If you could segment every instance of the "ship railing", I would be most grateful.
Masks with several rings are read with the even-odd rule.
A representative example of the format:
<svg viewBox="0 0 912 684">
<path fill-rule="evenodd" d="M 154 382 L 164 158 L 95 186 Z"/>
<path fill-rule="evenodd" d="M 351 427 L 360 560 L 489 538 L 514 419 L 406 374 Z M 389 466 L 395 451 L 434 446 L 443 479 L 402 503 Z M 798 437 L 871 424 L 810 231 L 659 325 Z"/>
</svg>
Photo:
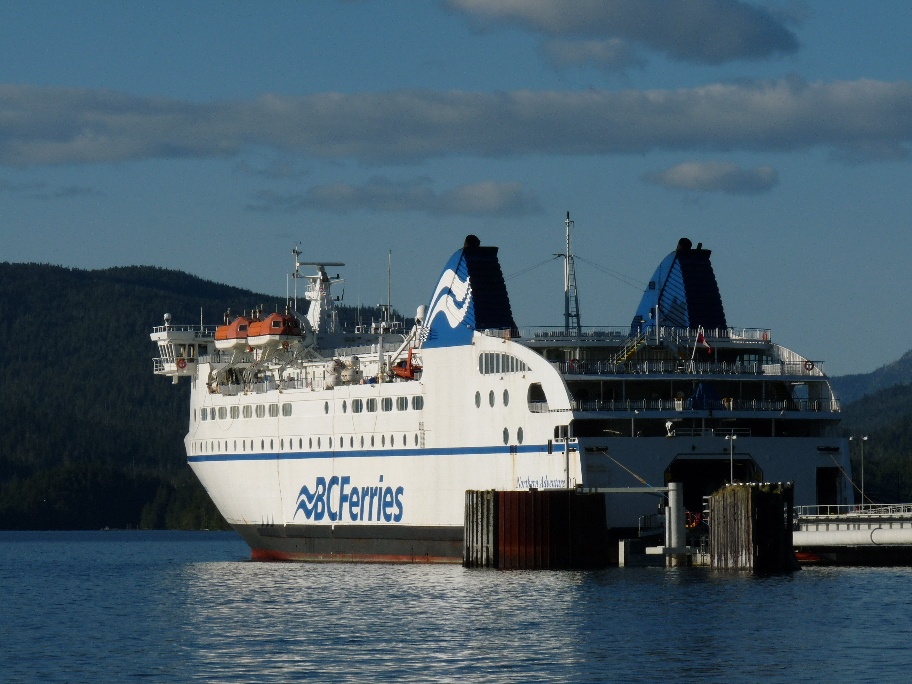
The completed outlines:
<svg viewBox="0 0 912 684">
<path fill-rule="evenodd" d="M 609 361 L 591 361 L 572 360 L 550 362 L 560 373 L 568 375 L 746 375 L 798 376 L 803 377 L 824 375 L 822 362 L 815 361 L 766 364 L 751 362 L 673 361 L 627 361 L 616 363 Z"/>
<path fill-rule="evenodd" d="M 840 516 L 869 516 L 873 517 L 882 516 L 912 516 L 912 503 L 899 503 L 895 504 L 868 504 L 816 505 L 794 506 L 795 517 Z"/>
<path fill-rule="evenodd" d="M 750 437 L 752 433 L 750 428 L 674 428 L 673 431 L 674 436 L 687 437 L 699 437 L 710 436 L 725 437 L 733 435 L 743 437 Z"/>
<path fill-rule="evenodd" d="M 508 328 L 498 328 L 496 329 L 486 329 L 478 331 L 482 334 L 489 337 L 494 337 L 504 339 L 509 339 L 513 336 L 512 329 Z"/>
<path fill-rule="evenodd" d="M 351 347 L 337 348 L 333 350 L 333 357 L 338 357 L 358 355 L 375 354 L 379 353 L 378 344 L 372 344 L 370 345 L 363 345 Z M 383 343 L 382 350 L 384 353 L 397 351 L 401 347 L 401 343 Z"/>
<path fill-rule="evenodd" d="M 532 326 L 519 329 L 520 336 L 525 339 L 534 341 L 563 340 L 606 340 L 623 342 L 624 338 L 635 337 L 641 332 L 648 332 L 649 338 L 660 340 L 670 338 L 681 343 L 688 341 L 692 344 L 701 332 L 707 341 L 719 340 L 769 342 L 772 338 L 772 330 L 765 328 L 750 328 L 740 327 L 701 329 L 660 326 L 657 333 L 654 327 L 645 327 L 641 330 L 625 326 L 582 326 L 578 334 L 575 328 L 567 330 L 556 326 Z"/>
<path fill-rule="evenodd" d="M 157 326 L 153 328 L 153 333 L 172 332 L 193 332 L 197 338 L 210 338 L 214 337 L 216 330 L 216 326 L 182 325 L 169 325 L 165 326 Z"/>
<path fill-rule="evenodd" d="M 724 398 L 720 399 L 703 399 L 691 397 L 680 399 L 606 400 L 597 399 L 591 400 L 587 399 L 571 400 L 572 409 L 576 411 L 598 412 L 613 411 L 693 411 L 710 410 L 714 411 L 783 412 L 836 412 L 840 410 L 838 400 L 822 399 L 797 399 L 777 400 Z"/>
<path fill-rule="evenodd" d="M 549 413 L 549 408 L 548 403 L 544 401 L 529 401 L 528 404 L 529 411 L 533 413 Z"/>
</svg>

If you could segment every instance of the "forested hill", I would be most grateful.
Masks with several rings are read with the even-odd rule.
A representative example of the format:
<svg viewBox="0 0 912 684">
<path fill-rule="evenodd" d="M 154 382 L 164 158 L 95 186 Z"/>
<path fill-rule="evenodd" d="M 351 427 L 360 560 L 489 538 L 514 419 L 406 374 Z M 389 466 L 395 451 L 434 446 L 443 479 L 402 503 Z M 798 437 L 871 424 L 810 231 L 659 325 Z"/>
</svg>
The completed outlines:
<svg viewBox="0 0 912 684">
<path fill-rule="evenodd" d="M 848 375 L 832 377 L 830 380 L 838 398 L 844 403 L 852 402 L 866 394 L 870 394 L 896 385 L 912 383 L 912 349 L 899 359 L 883 366 L 869 373 Z"/>
<path fill-rule="evenodd" d="M 189 389 L 185 383 L 173 387 L 169 378 L 152 375 L 152 360 L 158 352 L 148 335 L 169 311 L 175 324 L 199 322 L 201 308 L 205 324 L 220 324 L 228 307 L 236 314 L 262 304 L 270 311 L 282 299 L 204 280 L 181 272 L 154 267 L 128 267 L 89 271 L 38 264 L 13 264 L 0 262 L 0 320 L 4 320 L 4 343 L 0 345 L 0 416 L 4 438 L 0 443 L 0 529 L 95 529 L 104 527 L 215 528 L 226 526 L 187 466 L 182 442 L 188 423 Z M 355 323 L 356 309 L 341 306 L 340 320 Z M 379 310 L 362 308 L 361 316 L 379 318 Z"/>
</svg>

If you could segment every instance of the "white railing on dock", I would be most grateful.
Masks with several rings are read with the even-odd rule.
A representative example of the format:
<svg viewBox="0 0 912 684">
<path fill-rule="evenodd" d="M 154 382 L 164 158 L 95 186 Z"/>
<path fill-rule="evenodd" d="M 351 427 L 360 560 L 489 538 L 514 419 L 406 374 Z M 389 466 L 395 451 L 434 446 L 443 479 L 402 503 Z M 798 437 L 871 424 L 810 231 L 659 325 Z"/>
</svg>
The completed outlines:
<svg viewBox="0 0 912 684">
<path fill-rule="evenodd" d="M 846 517 L 869 516 L 873 517 L 882 516 L 906 516 L 912 518 L 912 503 L 899 503 L 897 504 L 857 504 L 835 505 L 817 505 L 795 506 L 794 511 L 797 517 L 839 516 Z"/>
</svg>

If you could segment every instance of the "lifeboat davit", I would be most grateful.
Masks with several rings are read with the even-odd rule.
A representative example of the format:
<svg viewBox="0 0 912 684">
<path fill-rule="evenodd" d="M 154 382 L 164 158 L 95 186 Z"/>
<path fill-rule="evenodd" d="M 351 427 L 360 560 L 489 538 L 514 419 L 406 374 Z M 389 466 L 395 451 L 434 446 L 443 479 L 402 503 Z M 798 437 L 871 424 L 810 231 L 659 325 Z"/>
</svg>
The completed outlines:
<svg viewBox="0 0 912 684">
<path fill-rule="evenodd" d="M 234 350 L 246 348 L 248 344 L 247 339 L 251 319 L 242 316 L 237 318 L 228 325 L 220 326 L 216 329 L 215 342 L 216 348 L 220 350 Z"/>
<path fill-rule="evenodd" d="M 255 321 L 250 324 L 246 342 L 250 347 L 272 349 L 281 347 L 286 348 L 292 343 L 301 339 L 302 335 L 300 322 L 294 315 L 273 313 L 261 321 Z"/>
</svg>

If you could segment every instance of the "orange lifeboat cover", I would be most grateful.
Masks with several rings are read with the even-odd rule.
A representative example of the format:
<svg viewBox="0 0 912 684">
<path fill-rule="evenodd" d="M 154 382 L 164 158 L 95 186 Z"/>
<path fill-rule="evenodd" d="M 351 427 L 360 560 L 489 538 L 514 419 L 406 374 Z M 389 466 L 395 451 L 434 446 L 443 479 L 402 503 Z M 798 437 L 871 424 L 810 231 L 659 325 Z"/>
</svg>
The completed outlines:
<svg viewBox="0 0 912 684">
<path fill-rule="evenodd" d="M 237 339 L 246 339 L 248 335 L 248 329 L 251 324 L 250 319 L 242 316 L 237 318 L 229 324 L 224 326 L 219 326 L 216 330 L 216 340 Z"/>
<path fill-rule="evenodd" d="M 255 321 L 250 324 L 247 336 L 252 337 L 281 335 L 286 336 L 300 336 L 301 333 L 299 321 L 293 316 L 276 313 L 272 313 L 261 321 Z"/>
</svg>

